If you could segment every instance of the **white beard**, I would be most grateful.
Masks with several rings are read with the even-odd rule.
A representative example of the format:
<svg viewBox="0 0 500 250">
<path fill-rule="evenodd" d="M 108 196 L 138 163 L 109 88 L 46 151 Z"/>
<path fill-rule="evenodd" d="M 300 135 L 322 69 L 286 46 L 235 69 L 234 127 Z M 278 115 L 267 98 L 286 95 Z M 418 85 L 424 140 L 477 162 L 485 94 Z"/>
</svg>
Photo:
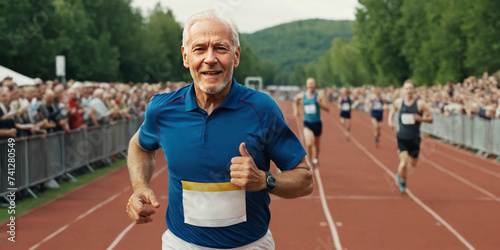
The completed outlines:
<svg viewBox="0 0 500 250">
<path fill-rule="evenodd" d="M 229 81 L 215 88 L 205 88 L 201 86 L 195 81 L 194 82 L 198 88 L 202 91 L 207 94 L 215 94 L 220 92 L 221 91 L 228 85 Z"/>
</svg>

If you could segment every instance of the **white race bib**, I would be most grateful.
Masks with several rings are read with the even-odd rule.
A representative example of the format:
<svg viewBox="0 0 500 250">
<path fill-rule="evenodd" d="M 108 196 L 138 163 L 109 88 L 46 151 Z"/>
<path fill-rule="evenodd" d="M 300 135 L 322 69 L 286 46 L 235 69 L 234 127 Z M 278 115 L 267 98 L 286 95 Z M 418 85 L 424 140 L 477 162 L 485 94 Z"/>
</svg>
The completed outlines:
<svg viewBox="0 0 500 250">
<path fill-rule="evenodd" d="M 376 110 L 382 110 L 383 108 L 383 107 L 382 103 L 378 102 L 374 102 L 373 109 Z"/>
<path fill-rule="evenodd" d="M 401 121 L 403 125 L 414 125 L 415 123 L 414 114 L 412 113 L 405 113 L 401 114 Z"/>
<path fill-rule="evenodd" d="M 203 227 L 222 227 L 234 225 L 246 221 L 246 204 L 245 191 L 229 182 L 221 183 L 202 183 L 182 181 L 183 194 L 184 222 L 191 225 Z"/>
<path fill-rule="evenodd" d="M 350 109 L 350 104 L 348 103 L 342 103 L 341 108 L 342 111 L 349 111 Z"/>
<path fill-rule="evenodd" d="M 314 104 L 307 104 L 309 105 L 305 105 L 304 108 L 304 112 L 307 114 L 315 114 L 316 112 L 316 105 Z"/>
</svg>

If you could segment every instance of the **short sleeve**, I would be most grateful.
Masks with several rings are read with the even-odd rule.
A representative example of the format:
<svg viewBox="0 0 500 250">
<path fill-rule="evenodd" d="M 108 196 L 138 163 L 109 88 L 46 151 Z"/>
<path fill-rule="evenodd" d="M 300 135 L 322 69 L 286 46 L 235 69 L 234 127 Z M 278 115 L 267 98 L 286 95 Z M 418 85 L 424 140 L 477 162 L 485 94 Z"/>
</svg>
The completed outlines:
<svg viewBox="0 0 500 250">
<path fill-rule="evenodd" d="M 156 121 L 156 112 L 158 108 L 158 100 L 159 98 L 155 95 L 151 100 L 146 109 L 145 115 L 145 119 L 139 130 L 139 140 L 140 144 L 145 150 L 152 151 L 156 150 L 160 147 L 159 142 L 159 132 L 158 127 Z"/>
<path fill-rule="evenodd" d="M 266 144 L 266 152 L 279 169 L 284 170 L 289 170 L 295 168 L 304 157 L 305 157 L 306 153 L 300 141 L 289 127 L 285 121 L 282 112 L 273 100 L 272 105 L 270 109 L 268 109 L 264 122 L 264 133 Z"/>
</svg>

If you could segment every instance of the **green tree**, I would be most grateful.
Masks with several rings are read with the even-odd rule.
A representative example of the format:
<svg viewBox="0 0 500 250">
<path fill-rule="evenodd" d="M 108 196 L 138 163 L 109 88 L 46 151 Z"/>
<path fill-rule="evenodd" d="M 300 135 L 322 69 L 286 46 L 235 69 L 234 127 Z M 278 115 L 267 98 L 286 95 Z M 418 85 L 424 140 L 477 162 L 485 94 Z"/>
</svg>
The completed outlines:
<svg viewBox="0 0 500 250">
<path fill-rule="evenodd" d="M 246 77 L 253 76 L 261 76 L 260 68 L 258 62 L 259 60 L 249 45 L 245 40 L 240 40 L 240 59 L 239 66 L 235 70 L 233 74 L 238 83 L 244 83 Z"/>
<path fill-rule="evenodd" d="M 397 22 L 401 17 L 400 5 L 401 1 L 397 0 L 389 0 L 385 1 L 373 0 L 364 0 L 359 2 L 364 5 L 365 9 L 358 9 L 358 12 L 363 12 L 364 19 L 361 24 L 365 27 L 360 27 L 366 36 L 364 40 L 368 49 L 368 53 L 366 56 L 370 57 L 375 69 L 375 82 L 378 84 L 387 84 L 385 83 L 395 84 L 401 82 L 408 74 L 408 68 L 406 60 L 401 54 L 399 40 L 395 39 L 400 35 L 395 28 Z"/>
<path fill-rule="evenodd" d="M 306 71 L 304 65 L 300 63 L 297 63 L 294 68 L 293 73 L 290 78 L 290 84 L 293 85 L 301 86 L 305 84 L 307 76 L 306 75 Z"/>
<path fill-rule="evenodd" d="M 429 48 L 429 43 L 425 49 L 424 45 L 424 41 L 430 41 L 430 29 L 426 9 L 431 8 L 431 3 L 427 1 L 423 2 L 415 0 L 409 0 L 404 2 L 401 8 L 402 18 L 397 21 L 396 28 L 397 30 L 403 32 L 402 37 L 405 37 L 401 42 L 401 51 L 409 65 L 410 71 L 408 78 L 413 78 L 417 84 L 424 82 L 430 82 L 434 79 L 436 66 L 433 62 L 433 58 L 428 56 L 432 53 L 428 53 L 424 50 Z"/>
<path fill-rule="evenodd" d="M 112 81 L 116 81 L 119 75 L 119 49 L 111 44 L 111 35 L 107 32 L 95 32 L 96 26 L 93 19 L 91 17 L 95 15 L 88 12 L 82 0 L 76 0 L 74 1 L 57 1 L 57 23 L 55 27 L 58 31 L 58 54 L 66 55 L 66 71 L 67 77 L 82 80 Z"/>
<path fill-rule="evenodd" d="M 319 75 L 321 70 L 320 69 L 321 65 L 319 61 L 314 61 L 305 66 L 305 73 L 307 78 L 311 77 L 315 79 L 318 87 L 320 88 L 327 87 L 331 83 L 327 81 L 324 81 Z"/>
<path fill-rule="evenodd" d="M 168 10 L 164 11 L 161 5 L 157 4 L 155 8 L 150 14 L 149 19 L 145 26 L 145 38 L 141 41 L 144 45 L 144 53 L 148 56 L 140 66 L 143 73 L 143 81 L 152 82 L 164 82 L 168 80 L 190 80 L 189 72 L 183 65 L 181 49 L 182 41 L 182 31 L 178 22 L 175 21 L 172 11 Z"/>
<path fill-rule="evenodd" d="M 317 83 L 318 81 L 318 86 L 323 87 L 330 87 L 334 84 L 338 84 L 340 81 L 340 72 L 335 69 L 334 64 L 336 64 L 335 57 L 335 53 L 333 50 L 333 44 L 331 50 L 322 57 L 319 62 L 316 67 L 318 72 L 318 76 Z M 334 40 L 335 42 L 338 38 Z"/>
<path fill-rule="evenodd" d="M 259 74 L 263 79 L 264 85 L 273 85 L 274 83 L 274 78 L 276 74 L 278 71 L 278 67 L 275 63 L 270 60 L 264 59 L 260 59 L 258 63 L 259 63 Z"/>
<path fill-rule="evenodd" d="M 57 21 L 57 13 L 56 13 L 53 0 L 41 1 L 38 2 L 26 0 L 21 0 L 17 1 L 0 1 L 0 35 L 0 64 L 29 76 L 36 76 L 46 78 L 53 76 L 55 69 L 54 57 L 56 53 L 57 47 L 56 41 L 57 33 L 53 26 Z"/>
<path fill-rule="evenodd" d="M 467 45 L 465 53 L 465 65 L 468 74 L 475 75 L 479 75 L 483 72 L 494 72 L 500 69 L 500 57 L 498 56 L 500 53 L 500 17 L 496 12 L 500 7 L 500 2 L 492 0 L 479 0 L 475 1 L 468 1 L 462 6 L 465 10 L 464 21 L 462 28 L 464 32 Z"/>
<path fill-rule="evenodd" d="M 452 1 L 440 0 L 440 8 L 442 12 L 440 20 L 440 24 L 437 29 L 432 30 L 432 40 L 438 49 L 436 56 L 439 60 L 438 69 L 434 83 L 443 84 L 449 80 L 456 81 L 466 78 L 465 63 L 465 57 L 466 43 L 465 36 L 462 30 L 463 22 L 463 16 L 465 12 L 463 8 L 465 1 L 461 0 Z"/>
</svg>

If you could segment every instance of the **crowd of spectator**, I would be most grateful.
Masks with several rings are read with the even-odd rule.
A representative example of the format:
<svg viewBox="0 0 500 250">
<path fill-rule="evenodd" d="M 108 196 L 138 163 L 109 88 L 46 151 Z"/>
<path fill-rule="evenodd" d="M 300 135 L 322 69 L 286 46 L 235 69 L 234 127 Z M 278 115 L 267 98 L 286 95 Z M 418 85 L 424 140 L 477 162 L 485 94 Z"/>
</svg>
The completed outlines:
<svg viewBox="0 0 500 250">
<path fill-rule="evenodd" d="M 37 78 L 33 85 L 19 86 L 8 77 L 1 82 L 0 93 L 0 138 L 19 137 L 62 131 L 68 132 L 93 126 L 111 123 L 120 119 L 126 119 L 141 118 L 150 99 L 155 93 L 169 92 L 188 84 L 184 82 L 174 83 L 169 82 L 165 83 L 150 84 L 81 82 L 70 80 L 65 84 L 61 83 L 57 80 L 51 81 L 43 81 Z M 500 108 L 499 101 L 500 91 L 498 87 L 499 83 L 497 75 L 484 73 L 481 78 L 470 76 L 461 83 L 448 82 L 444 85 L 436 85 L 428 87 L 416 87 L 417 95 L 420 99 L 424 100 L 434 113 L 441 113 L 446 116 L 454 114 L 477 116 L 487 119 L 500 118 Z M 371 95 L 376 87 L 370 86 L 348 88 L 353 101 L 353 108 L 368 111 Z M 389 106 L 401 94 L 400 88 L 390 87 L 380 88 L 382 97 Z M 325 89 L 326 94 L 333 103 L 339 94 L 337 87 Z"/>
<path fill-rule="evenodd" d="M 499 96 L 500 92 L 498 88 L 498 79 L 496 75 L 489 76 L 487 73 L 484 73 L 481 79 L 472 76 L 457 84 L 450 82 L 443 86 L 436 86 L 429 89 L 425 92 L 425 94 L 433 112 L 442 113 L 445 115 L 455 114 L 474 115 L 487 119 L 500 118 Z"/>
<path fill-rule="evenodd" d="M 2 80 L 0 90 L 0 139 L 37 135 L 43 135 L 54 132 L 61 131 L 68 133 L 73 130 L 80 130 L 88 127 L 112 123 L 121 119 L 143 118 L 147 104 L 152 96 L 157 93 L 168 92 L 186 84 L 182 83 L 140 84 L 81 82 L 70 80 L 65 84 L 61 83 L 57 80 L 51 81 L 43 81 L 38 78 L 34 80 L 34 85 L 19 86 L 8 77 Z"/>
<path fill-rule="evenodd" d="M 433 113 L 440 113 L 446 116 L 457 114 L 472 116 L 477 116 L 486 119 L 500 118 L 500 109 L 499 100 L 500 94 L 499 83 L 497 75 L 488 75 L 488 73 L 484 73 L 481 78 L 471 76 L 467 78 L 461 83 L 456 83 L 449 81 L 443 85 L 436 85 L 428 87 L 423 86 L 416 88 L 416 93 L 419 99 L 424 100 Z M 375 87 L 371 86 L 364 86 L 360 87 L 353 87 L 349 88 L 350 94 L 353 101 L 353 108 L 368 111 L 369 103 Z M 395 99 L 402 95 L 401 88 L 390 87 L 380 88 L 382 97 L 389 106 Z M 339 94 L 336 87 L 326 89 L 326 93 L 332 102 L 335 101 Z"/>
</svg>

